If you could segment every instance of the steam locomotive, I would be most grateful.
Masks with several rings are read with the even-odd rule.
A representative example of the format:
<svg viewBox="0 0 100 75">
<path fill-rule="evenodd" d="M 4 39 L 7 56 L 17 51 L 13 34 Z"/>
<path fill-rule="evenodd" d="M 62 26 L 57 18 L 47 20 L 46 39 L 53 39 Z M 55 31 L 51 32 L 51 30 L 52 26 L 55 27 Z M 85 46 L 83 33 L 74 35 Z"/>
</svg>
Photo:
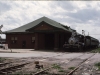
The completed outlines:
<svg viewBox="0 0 100 75">
<path fill-rule="evenodd" d="M 82 51 L 89 48 L 94 48 L 98 47 L 99 43 L 100 42 L 96 39 L 90 36 L 87 36 L 79 34 L 74 31 L 73 33 L 72 31 L 72 34 L 67 43 L 66 41 L 65 44 L 62 46 L 67 50 L 74 51 L 72 50 L 77 49 L 77 51 Z"/>
</svg>

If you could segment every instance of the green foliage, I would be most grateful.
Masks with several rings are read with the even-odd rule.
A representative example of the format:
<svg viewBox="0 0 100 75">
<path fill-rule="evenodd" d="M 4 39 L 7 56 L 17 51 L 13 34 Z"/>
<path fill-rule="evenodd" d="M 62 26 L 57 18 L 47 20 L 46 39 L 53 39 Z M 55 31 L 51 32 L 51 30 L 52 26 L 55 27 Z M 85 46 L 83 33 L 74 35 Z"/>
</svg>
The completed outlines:
<svg viewBox="0 0 100 75">
<path fill-rule="evenodd" d="M 1 58 L 0 56 L 0 62 L 2 62 L 6 60 L 5 58 Z"/>
<path fill-rule="evenodd" d="M 23 74 L 26 75 L 33 75 L 31 74 Z"/>
<path fill-rule="evenodd" d="M 65 70 L 63 70 L 63 69 L 60 65 L 56 64 L 54 64 L 52 65 L 54 69 L 58 69 L 58 72 L 65 72 Z"/>
<path fill-rule="evenodd" d="M 54 64 L 52 65 L 54 69 L 61 69 L 60 65 L 56 64 Z"/>
<path fill-rule="evenodd" d="M 15 75 L 21 75 L 23 73 L 21 72 L 15 72 Z"/>
<path fill-rule="evenodd" d="M 100 69 L 100 62 L 96 63 L 95 65 L 98 69 L 99 71 Z"/>
<path fill-rule="evenodd" d="M 93 53 L 100 53 L 100 48 L 98 48 L 91 51 Z"/>
<path fill-rule="evenodd" d="M 70 67 L 67 69 L 73 70 L 76 68 L 74 67 Z"/>
<path fill-rule="evenodd" d="M 65 70 L 61 69 L 59 69 L 59 72 L 65 72 Z"/>
<path fill-rule="evenodd" d="M 24 74 L 21 72 L 17 72 L 13 75 L 33 75 L 31 74 Z"/>
</svg>

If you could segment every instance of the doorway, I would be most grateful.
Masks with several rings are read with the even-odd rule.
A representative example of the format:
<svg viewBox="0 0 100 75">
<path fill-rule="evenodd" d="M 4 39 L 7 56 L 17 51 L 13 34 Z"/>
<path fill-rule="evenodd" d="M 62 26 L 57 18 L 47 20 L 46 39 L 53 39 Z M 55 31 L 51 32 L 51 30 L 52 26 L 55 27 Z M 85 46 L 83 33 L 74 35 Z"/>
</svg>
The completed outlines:
<svg viewBox="0 0 100 75">
<path fill-rule="evenodd" d="M 45 49 L 54 49 L 54 34 L 50 33 L 49 34 L 45 34 Z"/>
<path fill-rule="evenodd" d="M 26 48 L 26 41 L 22 41 L 22 48 Z"/>
</svg>

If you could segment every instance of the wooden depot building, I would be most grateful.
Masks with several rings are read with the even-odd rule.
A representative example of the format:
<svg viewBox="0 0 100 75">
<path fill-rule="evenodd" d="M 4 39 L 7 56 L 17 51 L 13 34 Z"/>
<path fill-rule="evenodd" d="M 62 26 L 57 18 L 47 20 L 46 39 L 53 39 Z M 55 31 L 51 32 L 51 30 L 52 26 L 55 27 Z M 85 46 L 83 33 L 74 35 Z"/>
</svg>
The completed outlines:
<svg viewBox="0 0 100 75">
<path fill-rule="evenodd" d="M 50 19 L 46 17 L 41 17 L 43 18 L 40 18 L 34 21 L 22 26 L 15 29 L 4 32 L 5 35 L 6 33 L 6 43 L 8 44 L 8 48 L 18 48 L 33 49 L 37 49 L 35 50 L 42 49 L 51 49 L 49 50 L 53 49 L 57 50 L 59 49 L 63 49 L 63 44 L 68 41 L 68 39 L 71 35 L 72 30 L 68 27 L 60 23 Z"/>
</svg>

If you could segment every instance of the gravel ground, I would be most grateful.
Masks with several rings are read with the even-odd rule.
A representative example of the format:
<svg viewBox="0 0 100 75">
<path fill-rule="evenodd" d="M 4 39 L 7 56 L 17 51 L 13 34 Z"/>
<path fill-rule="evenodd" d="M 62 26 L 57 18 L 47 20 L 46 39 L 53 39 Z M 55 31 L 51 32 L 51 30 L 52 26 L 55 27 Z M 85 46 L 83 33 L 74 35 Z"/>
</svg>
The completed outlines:
<svg viewBox="0 0 100 75">
<path fill-rule="evenodd" d="M 93 55 L 94 55 L 93 57 L 92 57 L 87 61 L 74 73 L 72 74 L 75 75 L 100 75 L 100 72 L 96 66 L 94 66 L 95 63 L 100 62 L 100 54 L 98 53 L 95 54 L 95 56 L 94 53 L 77 53 L 61 52 L 50 52 L 36 51 L 28 52 L 24 53 L 21 51 L 23 53 L 0 53 L 0 57 L 6 57 L 4 58 L 8 60 L 3 60 L 5 61 L 1 63 L 7 62 L 11 62 L 13 63 L 3 66 L 5 67 L 0 67 L 0 69 L 14 65 L 23 63 L 24 61 L 24 63 L 27 62 L 31 62 L 31 63 L 26 65 L 22 68 L 20 69 L 22 70 L 18 70 L 15 72 L 12 73 L 15 74 L 20 74 L 20 75 L 24 74 L 28 74 L 33 73 L 33 75 L 34 75 L 34 73 L 42 69 L 42 68 L 40 69 L 35 68 L 35 64 L 34 63 L 35 61 L 39 61 L 41 66 L 42 64 L 43 66 L 43 69 L 45 69 L 49 67 L 53 66 L 53 68 L 49 70 L 42 74 L 40 75 L 65 75 L 69 72 L 71 71 L 83 61 Z"/>
<path fill-rule="evenodd" d="M 86 64 L 82 65 L 76 72 L 75 71 L 73 75 L 100 75 L 100 72 L 96 66 L 93 65 L 95 64 L 89 65 L 90 64 Z"/>
</svg>

